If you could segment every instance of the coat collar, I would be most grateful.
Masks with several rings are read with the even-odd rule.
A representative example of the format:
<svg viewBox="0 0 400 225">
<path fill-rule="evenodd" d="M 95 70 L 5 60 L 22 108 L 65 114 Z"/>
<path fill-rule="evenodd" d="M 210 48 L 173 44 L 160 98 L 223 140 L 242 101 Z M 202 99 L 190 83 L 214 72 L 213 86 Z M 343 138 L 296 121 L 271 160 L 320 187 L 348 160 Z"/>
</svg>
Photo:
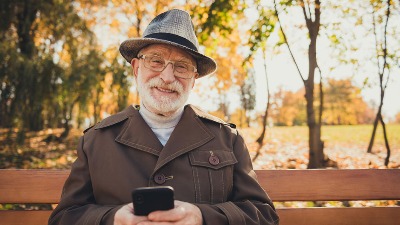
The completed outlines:
<svg viewBox="0 0 400 225">
<path fill-rule="evenodd" d="M 187 105 L 181 118 L 179 122 L 172 133 L 168 141 L 161 152 L 156 166 L 155 171 L 157 170 L 167 163 L 183 154 L 188 152 L 203 145 L 215 137 L 211 132 L 200 119 L 199 116 L 191 105 Z"/>
<path fill-rule="evenodd" d="M 102 129 L 127 120 L 122 129 L 116 138 L 115 141 L 133 148 L 153 154 L 159 157 L 154 172 L 169 162 L 177 157 L 203 145 L 215 137 L 212 133 L 201 120 L 200 117 L 220 123 L 226 123 L 221 120 L 206 113 L 190 105 L 186 105 L 181 119 L 174 130 L 165 146 L 160 143 L 156 136 L 140 115 L 136 108 L 131 106 L 119 113 L 105 119 L 94 127 L 94 129 Z"/>
<path fill-rule="evenodd" d="M 123 121 L 130 117 L 135 115 L 137 112 L 138 107 L 134 106 L 131 105 L 122 111 L 106 118 L 104 119 L 94 126 L 94 128 L 95 130 L 105 128 L 113 125 Z"/>
<path fill-rule="evenodd" d="M 158 156 L 160 153 L 163 147 L 151 129 L 144 120 L 137 110 L 140 108 L 131 106 L 123 111 L 122 115 L 116 116 L 119 118 L 115 118 L 114 121 L 122 121 L 127 120 L 123 128 L 116 138 L 115 141 L 128 146 L 134 148 L 153 154 Z"/>
</svg>

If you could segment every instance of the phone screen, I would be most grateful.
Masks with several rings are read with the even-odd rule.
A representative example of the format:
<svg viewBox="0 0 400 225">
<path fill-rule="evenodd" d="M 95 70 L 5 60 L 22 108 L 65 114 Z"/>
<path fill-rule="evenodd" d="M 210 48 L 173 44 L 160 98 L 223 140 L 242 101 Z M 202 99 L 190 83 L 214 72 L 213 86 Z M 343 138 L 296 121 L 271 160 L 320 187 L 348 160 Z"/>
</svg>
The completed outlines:
<svg viewBox="0 0 400 225">
<path fill-rule="evenodd" d="M 135 189 L 132 193 L 132 199 L 134 207 L 134 214 L 142 216 L 147 215 L 153 211 L 162 210 L 168 210 L 174 208 L 174 189 L 170 186 L 159 186 L 157 187 L 144 187 Z"/>
</svg>

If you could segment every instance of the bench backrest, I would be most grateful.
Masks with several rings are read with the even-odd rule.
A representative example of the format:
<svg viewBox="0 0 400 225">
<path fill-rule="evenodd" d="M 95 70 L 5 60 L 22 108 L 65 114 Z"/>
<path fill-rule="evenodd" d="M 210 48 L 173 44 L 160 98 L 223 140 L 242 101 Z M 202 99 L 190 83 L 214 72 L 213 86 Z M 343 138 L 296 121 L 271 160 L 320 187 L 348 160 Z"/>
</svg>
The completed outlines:
<svg viewBox="0 0 400 225">
<path fill-rule="evenodd" d="M 340 201 L 363 200 L 400 200 L 400 169 L 364 170 L 256 170 L 260 183 L 269 195 L 275 202 L 290 201 Z M 69 170 L 12 170 L 0 170 L 0 204 L 9 203 L 47 203 L 56 204 L 59 200 L 64 182 L 69 174 Z M 380 224 L 400 224 L 400 207 L 370 207 L 316 208 L 279 208 L 278 213 L 281 218 L 281 225 L 290 224 Z M 51 212 L 50 210 L 28 211 L 0 210 L 0 224 L 14 225 L 21 224 L 40 225 L 47 224 L 47 219 Z"/>
</svg>

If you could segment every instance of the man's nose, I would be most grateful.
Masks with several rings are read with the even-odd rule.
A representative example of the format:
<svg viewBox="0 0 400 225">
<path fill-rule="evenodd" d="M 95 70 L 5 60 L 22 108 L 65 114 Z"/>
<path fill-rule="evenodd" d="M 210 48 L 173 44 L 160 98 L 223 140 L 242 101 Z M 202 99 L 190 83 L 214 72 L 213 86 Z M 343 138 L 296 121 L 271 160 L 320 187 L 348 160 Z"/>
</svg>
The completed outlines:
<svg viewBox="0 0 400 225">
<path fill-rule="evenodd" d="M 161 72 L 159 76 L 160 76 L 161 79 L 166 83 L 173 83 L 171 82 L 175 81 L 174 70 L 173 65 L 172 63 L 168 63 L 165 69 Z"/>
</svg>

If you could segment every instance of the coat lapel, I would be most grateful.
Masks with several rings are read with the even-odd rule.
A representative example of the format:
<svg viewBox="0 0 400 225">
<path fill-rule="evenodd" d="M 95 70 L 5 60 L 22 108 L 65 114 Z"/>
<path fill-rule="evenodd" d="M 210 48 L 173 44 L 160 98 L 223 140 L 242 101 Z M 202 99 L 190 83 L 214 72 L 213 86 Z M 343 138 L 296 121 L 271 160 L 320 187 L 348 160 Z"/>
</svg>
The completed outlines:
<svg viewBox="0 0 400 225">
<path fill-rule="evenodd" d="M 134 111 L 130 116 L 124 127 L 115 140 L 120 143 L 136 149 L 144 151 L 159 156 L 163 147 L 151 129 L 144 120 L 141 116 L 138 111 L 132 108 Z"/>
<path fill-rule="evenodd" d="M 117 142 L 130 147 L 153 154 L 159 157 L 154 172 L 156 171 L 166 164 L 179 156 L 203 145 L 215 137 L 200 119 L 197 110 L 188 105 L 186 107 L 181 119 L 174 130 L 164 148 L 154 133 L 141 116 L 138 111 L 131 107 L 123 111 L 119 116 L 110 118 L 95 129 L 100 129 L 122 121 L 127 120 L 125 124 L 115 140 Z"/>
<path fill-rule="evenodd" d="M 159 156 L 154 172 L 159 169 L 167 163 L 183 154 L 188 152 L 203 145 L 215 137 L 207 127 L 206 127 L 193 110 L 190 105 L 185 107 L 185 110 L 180 121 L 177 125 L 170 137 L 168 141 L 162 150 Z"/>
</svg>

